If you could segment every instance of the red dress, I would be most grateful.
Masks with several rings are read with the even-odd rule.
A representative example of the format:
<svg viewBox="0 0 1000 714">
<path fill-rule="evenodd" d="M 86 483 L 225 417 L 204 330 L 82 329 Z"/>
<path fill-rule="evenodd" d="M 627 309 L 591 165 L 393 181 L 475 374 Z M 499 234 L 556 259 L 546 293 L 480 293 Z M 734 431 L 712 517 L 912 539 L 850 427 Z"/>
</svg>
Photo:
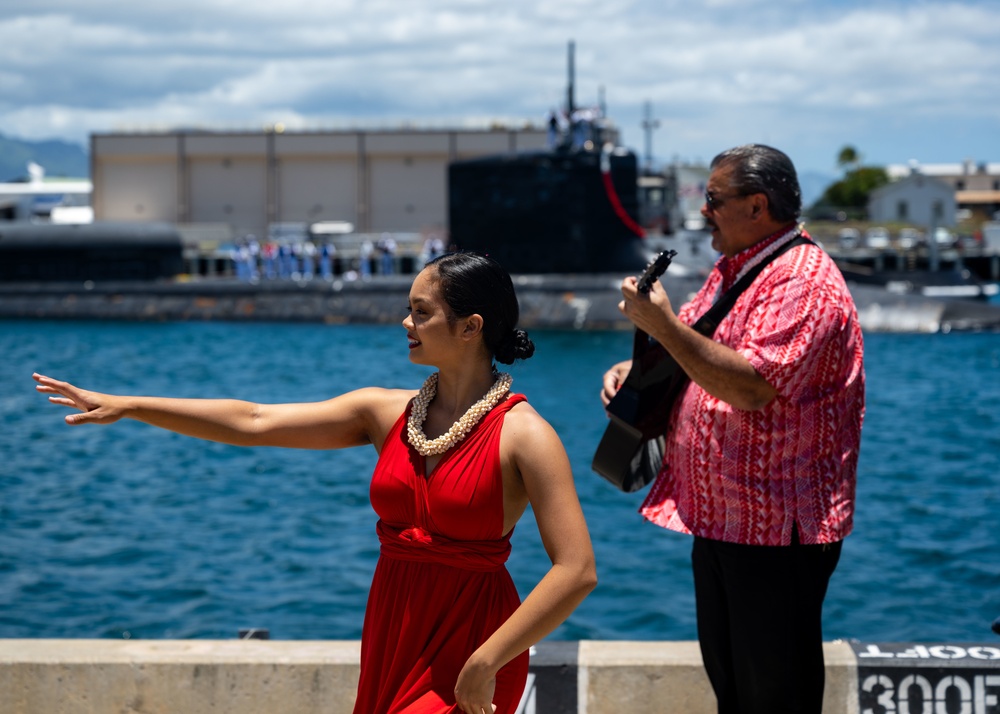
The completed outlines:
<svg viewBox="0 0 1000 714">
<path fill-rule="evenodd" d="M 487 414 L 459 444 L 445 453 L 430 474 L 425 474 L 425 459 L 410 446 L 404 433 L 409 407 L 389 431 L 374 472 L 370 492 L 372 506 L 380 518 L 377 527 L 381 550 L 369 596 L 362 633 L 361 674 L 354 714 L 441 714 L 459 712 L 453 695 L 457 677 L 468 658 L 520 605 L 518 593 L 504 564 L 510 552 L 510 533 L 503 535 L 503 495 L 499 449 L 501 429 L 506 412 L 525 397 L 513 394 Z M 528 652 L 522 653 L 498 672 L 494 702 L 497 714 L 513 714 L 522 694 L 528 671 Z"/>
</svg>

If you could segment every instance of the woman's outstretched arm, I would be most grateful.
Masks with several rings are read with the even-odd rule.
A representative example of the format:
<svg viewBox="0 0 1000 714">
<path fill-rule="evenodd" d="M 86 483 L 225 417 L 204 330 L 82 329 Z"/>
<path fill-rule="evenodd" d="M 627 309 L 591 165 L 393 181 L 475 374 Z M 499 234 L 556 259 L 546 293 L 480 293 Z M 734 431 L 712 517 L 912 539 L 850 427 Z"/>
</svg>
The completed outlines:
<svg viewBox="0 0 1000 714">
<path fill-rule="evenodd" d="M 35 373 L 36 391 L 49 395 L 51 403 L 77 409 L 81 412 L 67 415 L 66 422 L 71 425 L 108 424 L 127 418 L 192 437 L 241 446 L 273 446 L 318 449 L 342 448 L 370 443 L 380 447 L 386 431 L 403 409 L 412 392 L 372 388 L 360 389 L 322 402 L 279 404 L 262 404 L 230 399 L 193 399 L 114 395 L 84 390 L 72 384 Z"/>
</svg>

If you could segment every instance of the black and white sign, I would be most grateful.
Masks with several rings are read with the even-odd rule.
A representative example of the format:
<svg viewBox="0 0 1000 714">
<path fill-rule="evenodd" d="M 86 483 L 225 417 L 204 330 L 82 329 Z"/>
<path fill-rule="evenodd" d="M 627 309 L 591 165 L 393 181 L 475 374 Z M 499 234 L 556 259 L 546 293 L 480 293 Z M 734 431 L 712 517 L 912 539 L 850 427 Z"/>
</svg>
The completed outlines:
<svg viewBox="0 0 1000 714">
<path fill-rule="evenodd" d="M 1000 646 L 974 643 L 948 644 L 871 643 L 851 642 L 858 664 L 859 714 L 995 714 L 1000 714 Z"/>
</svg>

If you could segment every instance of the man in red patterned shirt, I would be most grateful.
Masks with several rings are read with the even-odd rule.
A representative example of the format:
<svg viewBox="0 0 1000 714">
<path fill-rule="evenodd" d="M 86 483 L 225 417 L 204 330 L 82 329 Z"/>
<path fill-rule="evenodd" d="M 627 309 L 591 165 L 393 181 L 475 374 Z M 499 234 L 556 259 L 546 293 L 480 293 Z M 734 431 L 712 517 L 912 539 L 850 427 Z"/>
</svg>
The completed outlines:
<svg viewBox="0 0 1000 714">
<path fill-rule="evenodd" d="M 659 283 L 646 295 L 638 293 L 634 277 L 623 281 L 621 310 L 638 327 L 659 341 L 692 379 L 674 405 L 667 434 L 664 465 L 640 511 L 646 519 L 662 527 L 695 535 L 692 552 L 699 641 L 720 714 L 821 714 L 823 694 L 822 602 L 853 520 L 857 463 L 864 410 L 863 340 L 853 300 L 837 267 L 823 249 L 809 242 L 779 254 L 739 297 L 710 339 L 690 327 L 738 278 L 800 235 L 801 194 L 794 166 L 784 153 L 763 145 L 748 145 L 725 151 L 713 160 L 702 212 L 721 257 L 699 293 L 676 314 Z M 602 399 L 606 405 L 628 373 L 631 363 L 622 361 L 605 374 Z"/>
</svg>

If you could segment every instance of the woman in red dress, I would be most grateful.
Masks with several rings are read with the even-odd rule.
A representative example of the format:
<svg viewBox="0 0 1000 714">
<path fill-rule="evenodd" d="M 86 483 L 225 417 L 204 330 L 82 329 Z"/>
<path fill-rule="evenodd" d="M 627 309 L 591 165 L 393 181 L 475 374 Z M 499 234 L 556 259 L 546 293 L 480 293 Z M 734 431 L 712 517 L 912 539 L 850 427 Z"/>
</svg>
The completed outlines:
<svg viewBox="0 0 1000 714">
<path fill-rule="evenodd" d="M 597 584 L 593 552 L 565 450 L 551 426 L 518 394 L 510 393 L 511 379 L 493 366 L 531 357 L 535 347 L 524 331 L 517 329 L 518 303 L 509 274 L 492 259 L 473 253 L 451 253 L 433 260 L 416 276 L 409 294 L 409 313 L 404 320 L 411 362 L 436 368 L 419 391 L 364 388 L 321 402 L 267 405 L 238 401 L 119 396 L 90 392 L 36 373 L 37 389 L 55 403 L 81 410 L 65 419 L 70 424 L 108 424 L 126 417 L 190 436 L 237 445 L 329 449 L 372 444 L 379 454 L 370 490 L 381 548 L 365 615 L 356 714 L 509 714 L 515 711 L 526 681 L 528 648 L 554 630 Z M 521 603 L 506 566 L 512 530 L 530 503 L 552 567 Z"/>
</svg>

